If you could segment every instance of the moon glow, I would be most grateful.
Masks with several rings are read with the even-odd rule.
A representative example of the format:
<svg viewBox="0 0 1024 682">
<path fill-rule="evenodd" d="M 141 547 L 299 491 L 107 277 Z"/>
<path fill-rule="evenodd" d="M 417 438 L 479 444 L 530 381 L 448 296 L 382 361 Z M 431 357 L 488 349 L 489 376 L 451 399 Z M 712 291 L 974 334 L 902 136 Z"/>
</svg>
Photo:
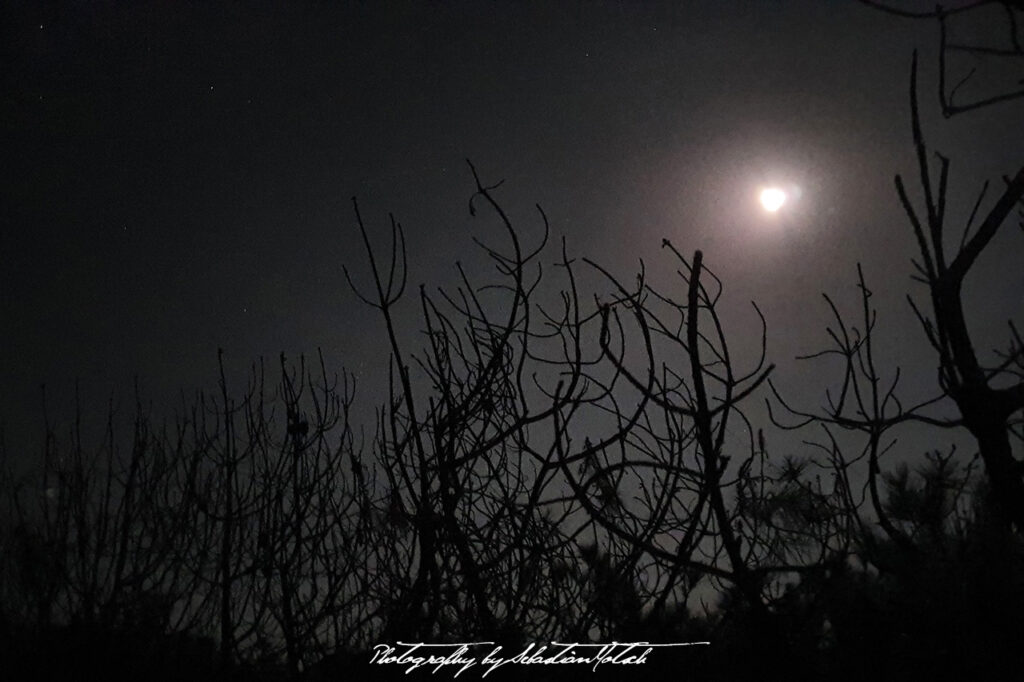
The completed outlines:
<svg viewBox="0 0 1024 682">
<path fill-rule="evenodd" d="M 760 194 L 760 202 L 765 210 L 773 213 L 778 211 L 785 203 L 787 199 L 786 193 L 782 190 L 778 188 L 764 188 Z"/>
</svg>

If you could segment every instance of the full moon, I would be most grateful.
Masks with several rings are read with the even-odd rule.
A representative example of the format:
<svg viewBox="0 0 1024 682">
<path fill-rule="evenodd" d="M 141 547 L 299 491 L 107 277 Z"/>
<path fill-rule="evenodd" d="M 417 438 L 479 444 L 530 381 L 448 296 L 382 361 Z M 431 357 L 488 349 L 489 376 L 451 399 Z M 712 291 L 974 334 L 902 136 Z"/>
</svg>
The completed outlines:
<svg viewBox="0 0 1024 682">
<path fill-rule="evenodd" d="M 786 201 L 787 197 L 786 193 L 782 190 L 777 188 L 766 188 L 761 191 L 760 196 L 760 201 L 764 209 L 770 212 L 776 212 L 783 206 Z"/>
</svg>

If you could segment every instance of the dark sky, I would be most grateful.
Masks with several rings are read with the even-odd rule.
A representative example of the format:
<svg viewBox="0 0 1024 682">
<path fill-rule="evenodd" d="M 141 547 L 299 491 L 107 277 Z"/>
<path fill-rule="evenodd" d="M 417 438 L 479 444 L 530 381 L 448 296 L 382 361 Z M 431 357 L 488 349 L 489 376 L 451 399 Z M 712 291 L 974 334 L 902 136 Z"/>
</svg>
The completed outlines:
<svg viewBox="0 0 1024 682">
<path fill-rule="evenodd" d="M 239 372 L 255 357 L 323 350 L 330 363 L 357 370 L 373 402 L 373 376 L 386 365 L 379 351 L 380 322 L 347 289 L 340 266 L 367 274 L 349 202 L 353 195 L 383 241 L 389 210 L 407 227 L 413 283 L 449 284 L 455 258 L 473 262 L 471 236 L 489 228 L 465 210 L 473 183 L 463 159 L 471 158 L 486 180 L 506 179 L 499 195 L 528 236 L 538 234 L 531 206 L 539 201 L 572 253 L 593 257 L 627 278 L 642 257 L 656 269 L 667 262 L 658 246 L 668 236 L 686 253 L 700 247 L 724 281 L 741 337 L 753 297 L 769 317 L 770 351 L 785 373 L 794 354 L 819 348 L 827 318 L 819 292 L 833 292 L 852 309 L 857 261 L 862 261 L 883 313 L 892 316 L 887 350 L 895 360 L 931 367 L 905 300 L 914 242 L 892 189 L 892 175 L 902 170 L 915 186 L 907 91 L 911 49 L 922 48 L 922 103 L 928 137 L 953 158 L 953 224 L 960 226 L 982 181 L 1014 171 L 1024 151 L 1019 108 L 998 108 L 944 122 L 935 105 L 934 24 L 894 19 L 851 1 L 725 1 L 671 3 L 228 3 L 138 2 L 5 3 L 2 20 L 3 195 L 0 234 L 0 410 L 10 439 L 38 432 L 39 385 L 45 382 L 59 412 L 77 377 L 88 400 L 103 401 L 138 375 L 149 396 L 159 399 L 214 382 L 218 346 Z M 994 330 L 1021 307 L 1024 271 L 1008 249 L 995 248 L 982 265 L 973 312 L 982 328 Z M 801 199 L 774 217 L 756 206 L 757 187 L 777 182 L 801 187 Z"/>
</svg>

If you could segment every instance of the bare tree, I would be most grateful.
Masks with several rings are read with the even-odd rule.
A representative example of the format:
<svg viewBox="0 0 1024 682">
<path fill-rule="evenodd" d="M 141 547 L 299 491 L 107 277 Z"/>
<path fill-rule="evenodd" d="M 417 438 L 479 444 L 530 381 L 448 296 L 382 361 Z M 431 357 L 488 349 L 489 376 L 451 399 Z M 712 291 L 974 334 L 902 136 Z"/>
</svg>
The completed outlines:
<svg viewBox="0 0 1024 682">
<path fill-rule="evenodd" d="M 569 575 L 578 559 L 575 538 L 580 533 L 577 502 L 565 494 L 560 457 L 567 422 L 608 396 L 610 390 L 587 379 L 582 329 L 597 318 L 581 314 L 572 263 L 563 250 L 559 266 L 566 274 L 568 285 L 554 311 L 538 303 L 543 268 L 538 259 L 548 238 L 547 219 L 538 207 L 545 234 L 538 247 L 525 251 L 510 218 L 472 168 L 477 188 L 469 208 L 475 215 L 478 200 L 492 210 L 510 245 L 503 250 L 480 243 L 504 281 L 477 287 L 459 266 L 461 284 L 454 293 L 418 291 L 426 344 L 421 354 L 406 353 L 396 331 L 395 308 L 403 295 L 407 273 L 403 229 L 392 217 L 391 259 L 386 273 L 380 268 L 357 206 L 357 222 L 370 260 L 375 294 L 361 298 L 382 313 L 390 348 L 391 394 L 380 415 L 376 450 L 390 490 L 381 502 L 407 567 L 390 565 L 389 589 L 395 593 L 385 632 L 391 636 L 407 633 L 423 638 L 485 636 L 505 640 L 563 632 L 566 617 L 587 617 L 577 611 Z M 627 430 L 617 428 L 605 441 L 611 443 Z M 554 431 L 553 439 L 543 436 L 548 423 Z"/>
<path fill-rule="evenodd" d="M 964 314 L 963 291 L 968 275 L 997 233 L 1008 221 L 1014 209 L 1024 207 L 1024 165 L 1010 178 L 1004 178 L 1005 187 L 975 227 L 975 220 L 984 201 L 988 183 L 983 186 L 971 215 L 965 224 L 959 243 L 950 254 L 946 239 L 946 202 L 950 161 L 938 153 L 938 177 L 936 181 L 921 127 L 917 104 L 917 67 L 915 55 L 911 79 L 913 134 L 924 201 L 923 211 L 915 210 L 900 175 L 896 175 L 896 188 L 918 244 L 920 260 L 914 262 L 918 280 L 927 286 L 932 314 L 927 314 L 911 300 L 915 312 L 939 361 L 939 386 L 956 404 L 964 425 L 976 440 L 989 477 L 998 511 L 1005 523 L 1015 525 L 1019 533 L 1024 531 L 1024 470 L 1012 453 L 1011 442 L 1014 415 L 1024 409 L 1024 375 L 1020 371 L 1024 347 L 1014 322 L 1009 323 L 1010 338 L 1007 349 L 990 362 L 980 359 Z"/>
<path fill-rule="evenodd" d="M 732 353 L 719 312 L 722 284 L 704 263 L 700 250 L 688 261 L 666 240 L 663 245 L 681 265 L 682 299 L 656 289 L 641 271 L 634 286 L 628 288 L 599 265 L 590 263 L 613 284 L 613 299 L 602 307 L 601 347 L 604 359 L 624 378 L 643 411 L 620 441 L 563 452 L 566 479 L 589 516 L 609 539 L 610 555 L 600 557 L 600 577 L 618 604 L 634 603 L 633 621 L 620 622 L 632 630 L 673 627 L 669 614 L 687 614 L 691 594 L 701 594 L 700 585 L 733 593 L 741 603 L 731 606 L 732 614 L 750 613 L 751 640 L 763 643 L 764 652 L 782 646 L 771 615 L 785 577 L 813 570 L 844 555 L 848 541 L 844 508 L 837 493 L 804 481 L 800 464 L 794 460 L 775 462 L 769 457 L 762 432 L 747 417 L 747 408 L 774 368 L 766 362 L 764 320 L 755 306 L 762 323 L 760 356 L 744 371 Z M 625 402 L 627 395 L 620 390 L 615 400 Z M 622 578 L 628 578 L 633 587 L 626 590 Z"/>
<path fill-rule="evenodd" d="M 938 2 L 926 10 L 919 10 L 920 3 L 913 4 L 875 0 L 858 0 L 863 4 L 891 15 L 919 20 L 934 21 L 938 29 L 937 64 L 938 79 L 937 90 L 941 111 L 948 117 L 1024 98 L 1024 81 L 1020 67 L 1024 60 L 1024 4 L 1018 0 L 974 0 L 956 3 L 950 8 Z M 1006 79 L 964 100 L 957 96 L 974 81 L 980 80 L 979 67 L 998 71 L 1003 69 L 1016 70 L 1018 80 L 1008 84 Z M 953 35 L 957 26 L 963 27 L 980 21 L 986 28 L 997 25 L 1000 30 L 986 34 L 987 39 L 980 42 L 957 40 Z M 958 68 L 964 62 L 972 64 L 965 74 Z"/>
</svg>

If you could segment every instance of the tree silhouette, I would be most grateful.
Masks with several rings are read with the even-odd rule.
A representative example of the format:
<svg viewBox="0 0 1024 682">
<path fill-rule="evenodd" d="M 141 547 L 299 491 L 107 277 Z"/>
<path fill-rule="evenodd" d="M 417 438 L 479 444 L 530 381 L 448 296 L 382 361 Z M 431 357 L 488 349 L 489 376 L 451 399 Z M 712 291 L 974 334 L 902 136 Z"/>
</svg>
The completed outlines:
<svg viewBox="0 0 1024 682">
<path fill-rule="evenodd" d="M 917 7 L 907 8 L 899 3 L 879 0 L 858 0 L 869 7 L 900 17 L 936 22 L 938 30 L 937 63 L 938 80 L 937 92 L 941 110 L 946 118 L 1024 98 L 1024 88 L 1019 87 L 1024 81 L 1019 78 L 1011 84 L 1006 83 L 1009 78 L 988 87 L 965 101 L 958 99 L 961 90 L 975 81 L 984 80 L 978 72 L 986 67 L 994 71 L 1019 68 L 1020 60 L 1024 55 L 1024 4 L 1018 0 L 973 0 L 948 7 L 938 4 L 927 10 L 922 10 Z M 980 42 L 961 42 L 954 37 L 957 25 L 967 25 L 977 21 L 986 21 L 998 24 L 1001 30 L 985 34 L 987 39 Z M 972 65 L 966 73 L 956 69 L 959 56 Z"/>
</svg>

